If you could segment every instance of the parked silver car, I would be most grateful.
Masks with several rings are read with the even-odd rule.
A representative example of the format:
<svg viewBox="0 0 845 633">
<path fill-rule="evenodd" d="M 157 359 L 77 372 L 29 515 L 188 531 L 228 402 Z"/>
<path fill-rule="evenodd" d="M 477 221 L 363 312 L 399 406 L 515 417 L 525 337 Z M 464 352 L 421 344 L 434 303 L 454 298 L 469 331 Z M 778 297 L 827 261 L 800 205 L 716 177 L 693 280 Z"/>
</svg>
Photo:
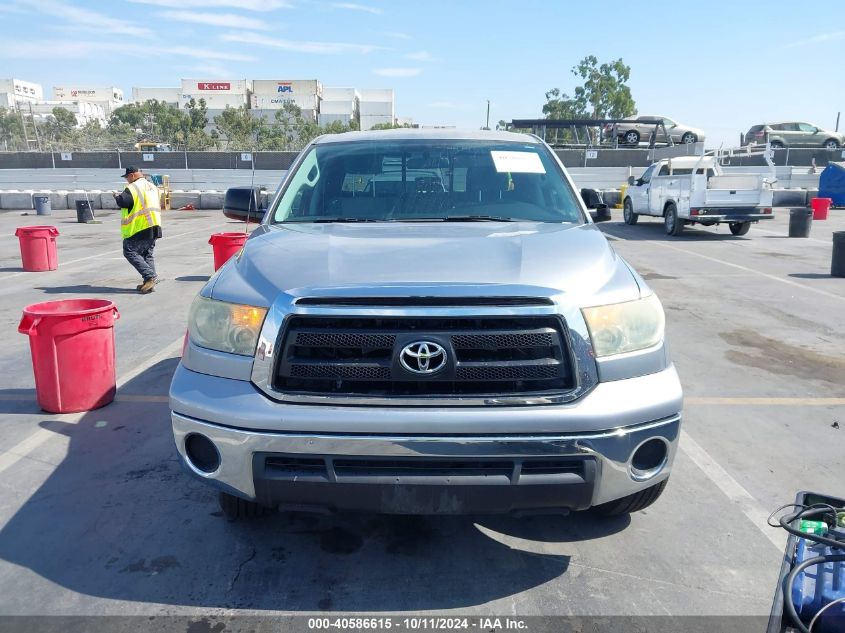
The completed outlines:
<svg viewBox="0 0 845 633">
<path fill-rule="evenodd" d="M 634 123 L 606 124 L 604 130 L 604 138 L 613 138 L 614 127 L 620 143 L 631 145 L 636 145 L 643 141 L 649 141 L 652 135 L 656 133 L 655 142 L 667 143 L 667 136 L 676 144 L 687 144 L 705 141 L 705 133 L 700 129 L 685 125 L 667 117 L 656 115 L 640 115 L 630 120 L 642 123 Z M 662 122 L 662 126 L 657 124 Z"/>
<path fill-rule="evenodd" d="M 768 141 L 773 148 L 796 147 L 823 147 L 830 150 L 835 150 L 845 145 L 845 134 L 822 129 L 814 125 L 801 122 L 777 122 L 779 123 L 758 124 L 751 127 L 743 140 L 743 145 L 754 144 L 764 144 Z"/>
<path fill-rule="evenodd" d="M 607 514 L 633 513 L 660 497 L 670 474 L 680 430 L 682 391 L 664 339 L 664 312 L 650 287 L 612 248 L 594 224 L 557 156 L 537 137 L 501 132 L 398 130 L 321 136 L 299 155 L 246 247 L 211 278 L 190 309 L 189 339 L 171 385 L 172 426 L 179 455 L 190 473 L 220 490 L 220 504 L 229 517 L 252 515 L 270 508 L 370 511 L 407 514 L 569 511 L 595 507 Z"/>
</svg>

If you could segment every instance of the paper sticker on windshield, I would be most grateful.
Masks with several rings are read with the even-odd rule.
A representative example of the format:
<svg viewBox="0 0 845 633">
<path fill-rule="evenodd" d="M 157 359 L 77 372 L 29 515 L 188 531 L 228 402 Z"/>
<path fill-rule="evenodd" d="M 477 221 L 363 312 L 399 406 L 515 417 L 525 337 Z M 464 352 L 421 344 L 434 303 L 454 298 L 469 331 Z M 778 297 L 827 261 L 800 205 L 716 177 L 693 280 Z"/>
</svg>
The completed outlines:
<svg viewBox="0 0 845 633">
<path fill-rule="evenodd" d="M 544 167 L 538 154 L 533 152 L 507 151 L 490 151 L 495 165 L 496 171 L 502 173 L 537 173 L 542 174 L 546 173 Z"/>
</svg>

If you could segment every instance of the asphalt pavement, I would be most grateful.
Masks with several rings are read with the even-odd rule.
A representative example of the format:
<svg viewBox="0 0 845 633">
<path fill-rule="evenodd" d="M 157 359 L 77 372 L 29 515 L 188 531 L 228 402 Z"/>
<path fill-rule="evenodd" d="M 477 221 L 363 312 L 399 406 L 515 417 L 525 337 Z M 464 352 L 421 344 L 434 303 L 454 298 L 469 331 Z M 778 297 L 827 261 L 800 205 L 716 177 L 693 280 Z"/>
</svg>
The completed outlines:
<svg viewBox="0 0 845 633">
<path fill-rule="evenodd" d="M 829 277 L 832 230 L 845 230 L 845 210 L 833 210 L 830 220 L 814 223 L 811 239 L 787 239 L 787 210 L 779 210 L 777 217 L 736 238 L 724 227 L 688 229 L 680 238 L 667 238 L 659 221 L 644 219 L 632 228 L 615 219 L 601 226 L 616 249 L 649 281 L 666 308 L 668 335 L 687 398 L 680 448 L 668 489 L 654 506 L 628 517 L 606 520 L 587 513 L 548 517 L 405 517 L 285 514 L 233 524 L 220 515 L 215 492 L 182 472 L 173 444 L 166 394 L 181 348 L 190 300 L 212 273 L 210 233 L 244 229 L 215 211 L 167 211 L 156 257 L 162 282 L 150 296 L 136 294 L 137 274 L 122 257 L 117 212 L 98 212 L 98 224 L 77 224 L 72 210 L 45 217 L 0 212 L 0 316 L 6 335 L 0 353 L 2 428 L 0 435 L 0 615 L 183 615 L 197 618 L 233 614 L 387 613 L 614 616 L 768 615 L 786 538 L 764 524 L 767 513 L 805 489 L 845 495 L 845 280 Z M 119 391 L 114 404 L 85 414 L 59 416 L 42 413 L 36 404 L 27 338 L 16 331 L 24 305 L 81 296 L 111 299 L 122 314 L 115 326 Z M 50 223 L 59 229 L 59 270 L 41 273 L 21 272 L 15 227 Z"/>
</svg>

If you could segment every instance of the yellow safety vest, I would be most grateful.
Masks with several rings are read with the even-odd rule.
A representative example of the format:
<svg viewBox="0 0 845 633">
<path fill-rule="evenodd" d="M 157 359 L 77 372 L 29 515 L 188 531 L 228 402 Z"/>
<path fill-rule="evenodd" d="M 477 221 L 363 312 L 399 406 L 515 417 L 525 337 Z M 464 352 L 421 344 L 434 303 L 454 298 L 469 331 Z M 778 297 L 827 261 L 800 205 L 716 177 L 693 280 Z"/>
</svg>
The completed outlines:
<svg viewBox="0 0 845 633">
<path fill-rule="evenodd" d="M 159 189 L 145 178 L 141 178 L 127 185 L 133 199 L 133 205 L 131 209 L 125 209 L 122 216 L 121 225 L 121 232 L 123 240 L 143 230 L 156 226 L 161 226 Z"/>
</svg>

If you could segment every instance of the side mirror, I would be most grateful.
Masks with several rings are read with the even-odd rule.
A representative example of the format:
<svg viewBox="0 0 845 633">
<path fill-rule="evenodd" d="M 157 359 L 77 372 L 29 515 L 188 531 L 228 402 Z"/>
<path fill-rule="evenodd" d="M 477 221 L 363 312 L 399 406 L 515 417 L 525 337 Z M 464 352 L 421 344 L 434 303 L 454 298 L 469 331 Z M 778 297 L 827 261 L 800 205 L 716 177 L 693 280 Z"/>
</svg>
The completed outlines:
<svg viewBox="0 0 845 633">
<path fill-rule="evenodd" d="M 256 187 L 241 186 L 227 189 L 224 199 L 223 208 L 224 216 L 230 219 L 253 223 L 257 223 L 261 222 L 266 210 L 261 208 L 259 203 L 261 194 L 260 188 Z"/>
<path fill-rule="evenodd" d="M 821 132 L 821 129 L 817 127 L 814 128 L 814 133 L 818 133 Z"/>
<path fill-rule="evenodd" d="M 634 186 L 636 182 L 636 178 L 635 180 L 634 176 L 629 176 L 627 181 L 629 186 Z"/>
<path fill-rule="evenodd" d="M 603 205 L 603 200 L 600 192 L 590 188 L 582 188 L 580 192 L 583 201 L 588 209 L 596 209 Z"/>
<path fill-rule="evenodd" d="M 596 210 L 589 213 L 593 221 L 597 223 L 600 222 L 610 221 L 612 219 L 610 211 L 606 204 L 600 204 L 595 207 Z"/>
</svg>

